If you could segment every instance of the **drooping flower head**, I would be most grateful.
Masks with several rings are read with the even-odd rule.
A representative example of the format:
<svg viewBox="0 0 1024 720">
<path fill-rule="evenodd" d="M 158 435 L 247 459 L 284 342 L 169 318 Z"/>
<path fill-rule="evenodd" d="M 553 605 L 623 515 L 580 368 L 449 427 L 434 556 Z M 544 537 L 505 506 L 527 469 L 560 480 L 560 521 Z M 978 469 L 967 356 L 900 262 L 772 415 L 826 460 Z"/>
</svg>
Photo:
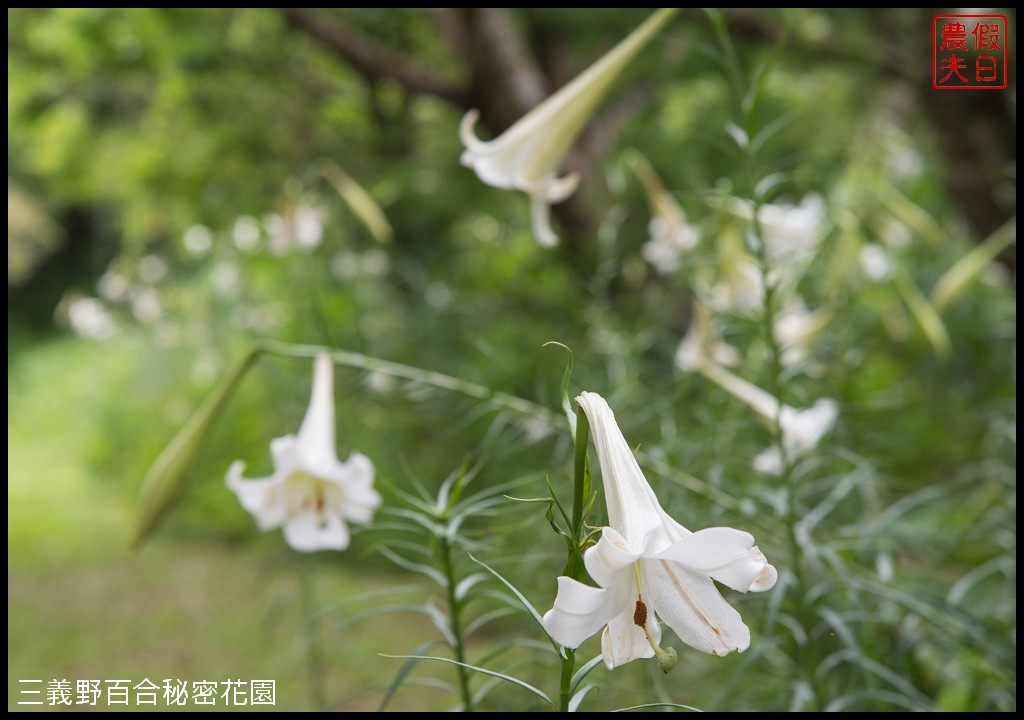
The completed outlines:
<svg viewBox="0 0 1024 720">
<path fill-rule="evenodd" d="M 270 477 L 251 479 L 243 478 L 244 462 L 236 461 L 228 469 L 226 485 L 236 493 L 242 506 L 254 516 L 262 531 L 283 527 L 285 539 L 295 550 L 310 551 L 327 549 L 344 550 L 349 546 L 350 535 L 346 522 L 369 523 L 382 498 L 373 488 L 374 470 L 372 462 L 361 453 L 352 453 L 344 463 L 338 459 L 335 442 L 335 416 L 333 390 L 333 363 L 326 353 L 315 358 L 311 400 L 298 434 L 285 436 L 270 441 L 274 472 Z"/>
<path fill-rule="evenodd" d="M 780 360 L 783 366 L 789 368 L 802 368 L 810 374 L 817 374 L 812 362 L 814 346 L 820 334 L 831 318 L 831 314 L 826 310 L 809 311 L 798 296 L 790 301 L 775 318 L 772 333 L 781 350 Z"/>
<path fill-rule="evenodd" d="M 739 365 L 742 359 L 738 351 L 715 334 L 712 315 L 708 307 L 699 301 L 694 304 L 690 326 L 677 349 L 674 360 L 676 367 L 684 371 L 698 370 L 706 362 L 716 362 L 724 366 L 732 366 Z"/>
<path fill-rule="evenodd" d="M 636 151 L 629 151 L 628 161 L 644 188 L 651 211 L 649 226 L 650 238 L 642 247 L 642 255 L 660 274 L 667 275 L 676 272 L 682 265 L 684 256 L 695 248 L 700 238 L 697 228 L 688 223 L 684 210 L 667 190 L 660 177 L 645 157 Z"/>
<path fill-rule="evenodd" d="M 793 462 L 813 450 L 833 427 L 838 417 L 839 407 L 835 400 L 828 398 L 819 398 L 810 408 L 798 409 L 782 403 L 771 394 L 713 362 L 706 362 L 695 369 L 745 403 L 770 425 L 778 424 L 782 445 L 774 444 L 758 455 L 753 462 L 754 468 L 760 472 L 776 475 L 782 474 L 784 465 L 783 449 L 786 461 Z"/>
<path fill-rule="evenodd" d="M 664 512 L 629 448 L 606 401 L 599 394 L 584 392 L 577 399 L 590 423 L 601 470 L 609 521 L 598 543 L 585 552 L 585 568 L 599 587 L 585 585 L 568 577 L 558 577 L 558 591 L 553 607 L 543 618 L 545 628 L 556 641 L 573 649 L 602 628 L 602 654 L 609 669 L 641 657 L 663 656 L 673 652 L 661 649 L 660 617 L 685 643 L 708 654 L 724 655 L 734 650 L 742 652 L 749 646 L 750 633 L 737 612 L 721 597 L 714 580 L 742 592 L 769 590 L 778 576 L 747 532 L 723 526 L 691 532 Z"/>
<path fill-rule="evenodd" d="M 534 235 L 543 246 L 554 246 L 559 241 L 549 224 L 549 205 L 566 200 L 576 189 L 580 178 L 574 174 L 558 178 L 561 165 L 577 136 L 618 75 L 639 51 L 675 15 L 676 9 L 663 9 L 656 12 L 632 33 L 577 77 L 516 122 L 499 137 L 485 143 L 475 136 L 474 128 L 479 112 L 473 109 L 464 116 L 460 128 L 460 136 L 466 148 L 461 157 L 461 164 L 473 168 L 483 182 L 498 188 L 520 190 L 530 195 Z"/>
<path fill-rule="evenodd" d="M 821 226 L 826 214 L 826 207 L 823 199 L 820 195 L 812 194 L 804 197 L 799 205 L 771 204 L 761 206 L 758 217 L 767 253 L 773 267 L 800 256 L 814 253 L 822 240 Z"/>
</svg>

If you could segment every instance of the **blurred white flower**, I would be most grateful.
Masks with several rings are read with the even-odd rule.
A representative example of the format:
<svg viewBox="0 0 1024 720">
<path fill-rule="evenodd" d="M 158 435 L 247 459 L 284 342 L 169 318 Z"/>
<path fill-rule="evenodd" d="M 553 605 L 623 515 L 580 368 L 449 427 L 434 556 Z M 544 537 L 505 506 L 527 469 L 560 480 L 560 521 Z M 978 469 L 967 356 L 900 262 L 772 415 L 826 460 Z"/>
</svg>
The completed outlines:
<svg viewBox="0 0 1024 720">
<path fill-rule="evenodd" d="M 554 246 L 558 240 L 549 223 L 550 205 L 563 201 L 575 191 L 580 178 L 575 174 L 559 178 L 558 172 L 575 139 L 620 72 L 678 10 L 662 9 L 657 11 L 632 33 L 573 80 L 517 121 L 500 136 L 488 142 L 480 141 L 473 132 L 480 113 L 474 109 L 465 114 L 460 127 L 460 136 L 466 148 L 461 157 L 462 164 L 472 168 L 483 182 L 498 188 L 520 190 L 530 195 L 533 230 L 538 242 L 545 246 Z"/>
<path fill-rule="evenodd" d="M 325 212 L 312 206 L 300 204 L 292 208 L 283 214 L 271 214 L 264 219 L 264 228 L 268 235 L 268 246 L 272 254 L 278 255 L 285 254 L 296 248 L 306 250 L 314 248 L 322 242 L 325 220 Z"/>
<path fill-rule="evenodd" d="M 254 250 L 258 247 L 261 235 L 259 222 L 253 217 L 249 215 L 242 215 L 236 219 L 232 227 L 231 233 L 234 244 L 237 249 L 242 252 L 250 252 Z"/>
<path fill-rule="evenodd" d="M 834 425 L 838 415 L 838 405 L 833 399 L 821 398 L 810 408 L 798 410 L 783 404 L 778 420 L 781 429 L 782 443 L 786 456 L 791 462 L 805 455 L 816 447 L 824 435 L 828 433 Z M 754 458 L 753 467 L 760 472 L 772 475 L 781 475 L 783 471 L 783 460 L 782 453 L 778 445 L 772 445 Z"/>
<path fill-rule="evenodd" d="M 210 281 L 215 290 L 222 296 L 228 298 L 237 297 L 241 288 L 242 280 L 242 269 L 239 263 L 233 260 L 221 260 L 216 263 L 210 273 Z"/>
<path fill-rule="evenodd" d="M 602 655 L 609 669 L 641 657 L 670 656 L 668 668 L 674 660 L 675 651 L 662 649 L 659 616 L 686 644 L 709 654 L 724 655 L 734 650 L 742 652 L 749 646 L 750 633 L 737 612 L 722 598 L 713 579 L 741 592 L 769 590 L 778 577 L 749 534 L 726 526 L 690 532 L 665 513 L 631 452 L 606 401 L 596 393 L 583 392 L 577 399 L 590 423 L 603 478 L 609 522 L 597 544 L 586 551 L 583 559 L 588 572 L 600 587 L 590 587 L 568 577 L 558 577 L 558 592 L 553 608 L 543 616 L 544 627 L 557 642 L 573 649 L 602 628 Z"/>
<path fill-rule="evenodd" d="M 807 363 L 812 357 L 812 350 L 818 335 L 829 321 L 829 316 L 821 310 L 814 312 L 808 311 L 801 300 L 795 299 L 776 317 L 773 328 L 774 339 L 782 350 L 780 360 L 784 367 L 793 367 Z"/>
<path fill-rule="evenodd" d="M 694 371 L 706 362 L 711 361 L 729 367 L 739 365 L 742 360 L 737 349 L 714 335 L 711 312 L 702 304 L 695 303 L 690 325 L 676 352 L 674 361 L 677 368 L 683 371 Z"/>
<path fill-rule="evenodd" d="M 163 308 L 159 294 L 155 288 L 150 287 L 132 289 L 130 301 L 132 313 L 137 320 L 142 323 L 149 323 L 153 322 L 161 317 L 163 313 Z"/>
<path fill-rule="evenodd" d="M 139 279 L 148 284 L 153 284 L 157 283 L 167 275 L 168 269 L 168 263 L 161 256 L 154 254 L 150 254 L 143 257 L 140 261 L 138 267 L 138 271 Z"/>
<path fill-rule="evenodd" d="M 98 340 L 105 340 L 115 335 L 118 329 L 117 324 L 104 303 L 97 298 L 82 296 L 76 293 L 69 293 L 61 302 L 58 308 L 58 315 L 66 314 L 67 321 L 71 328 L 76 334 Z"/>
<path fill-rule="evenodd" d="M 899 250 L 907 248 L 913 242 L 913 232 L 907 224 L 895 218 L 888 218 L 878 233 L 885 245 L 894 250 Z"/>
<path fill-rule="evenodd" d="M 331 272 L 337 279 L 347 281 L 362 277 L 378 277 L 388 274 L 390 267 L 390 263 L 387 253 L 379 248 L 372 248 L 364 252 L 346 251 L 339 251 L 333 255 L 330 262 Z"/>
<path fill-rule="evenodd" d="M 374 468 L 370 460 L 360 453 L 354 453 L 344 462 L 339 461 L 336 451 L 332 361 L 326 353 L 315 358 L 312 393 L 309 407 L 298 434 L 271 440 L 271 451 L 274 467 L 273 475 L 265 478 L 247 479 L 243 478 L 244 462 L 236 461 L 228 469 L 226 485 L 236 493 L 242 506 L 254 516 L 262 531 L 283 527 L 285 539 L 293 549 L 305 552 L 326 549 L 343 550 L 349 546 L 350 535 L 346 522 L 369 523 L 382 498 L 373 488 Z"/>
<path fill-rule="evenodd" d="M 731 226 L 721 228 L 715 243 L 718 257 L 714 271 L 709 267 L 699 268 L 696 277 L 698 294 L 714 313 L 727 313 L 756 318 L 762 314 L 765 300 L 765 275 L 760 264 L 745 247 L 741 237 Z"/>
<path fill-rule="evenodd" d="M 828 398 L 819 399 L 811 408 L 799 410 L 781 403 L 772 395 L 714 363 L 706 363 L 698 368 L 701 373 L 750 407 L 770 426 L 778 425 L 787 462 L 791 463 L 813 450 L 833 427 L 838 416 L 838 402 Z M 783 469 L 783 457 L 780 448 L 776 444 L 757 455 L 753 463 L 755 469 L 766 474 L 781 474 Z"/>
<path fill-rule="evenodd" d="M 886 250 L 876 243 L 865 243 L 861 248 L 859 254 L 860 265 L 865 277 L 875 283 L 884 283 L 892 277 L 892 263 Z"/>
<path fill-rule="evenodd" d="M 642 247 L 642 255 L 660 274 L 665 275 L 673 273 L 681 267 L 684 255 L 695 247 L 699 239 L 699 233 L 695 228 L 687 223 L 681 209 L 676 204 L 679 214 L 675 219 L 669 216 L 655 216 L 650 220 L 649 229 L 651 237 Z"/>
<path fill-rule="evenodd" d="M 213 241 L 213 235 L 209 228 L 203 225 L 193 225 L 186 230 L 183 236 L 183 243 L 186 250 L 189 254 L 196 257 L 200 257 L 209 252 L 212 247 Z"/>
<path fill-rule="evenodd" d="M 99 294 L 103 296 L 106 300 L 113 302 L 117 302 L 125 300 L 128 296 L 130 287 L 128 279 L 122 274 L 114 270 L 108 270 L 99 278 L 98 285 Z"/>
<path fill-rule="evenodd" d="M 642 255 L 659 273 L 665 275 L 673 273 L 681 266 L 683 256 L 695 248 L 699 240 L 699 231 L 687 222 L 685 213 L 673 197 L 665 188 L 659 176 L 646 158 L 636 151 L 629 151 L 628 162 L 640 180 L 644 188 L 652 216 L 649 224 L 650 240 L 646 242 L 642 249 Z"/>
<path fill-rule="evenodd" d="M 805 197 L 799 205 L 770 204 L 761 206 L 758 214 L 758 218 L 768 258 L 772 266 L 814 252 L 822 239 L 821 225 L 825 215 L 825 203 L 820 195 L 812 194 Z"/>
</svg>

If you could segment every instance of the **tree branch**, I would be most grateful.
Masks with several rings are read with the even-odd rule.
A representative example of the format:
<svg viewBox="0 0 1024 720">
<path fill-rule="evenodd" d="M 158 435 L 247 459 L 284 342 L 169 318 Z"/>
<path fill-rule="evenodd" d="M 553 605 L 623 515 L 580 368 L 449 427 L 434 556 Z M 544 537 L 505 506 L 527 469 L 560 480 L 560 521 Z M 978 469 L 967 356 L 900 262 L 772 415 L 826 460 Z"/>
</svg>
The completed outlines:
<svg viewBox="0 0 1024 720">
<path fill-rule="evenodd" d="M 542 101 L 548 95 L 548 84 L 531 55 L 524 46 L 510 15 L 502 8 L 467 8 L 460 11 L 466 43 L 464 59 L 472 73 L 471 96 L 474 106 L 480 109 L 483 121 L 495 132 L 501 132 Z"/>
<path fill-rule="evenodd" d="M 468 93 L 466 87 L 437 76 L 417 61 L 382 46 L 377 42 L 352 30 L 336 20 L 330 18 L 325 14 L 302 8 L 279 8 L 291 26 L 315 40 L 372 82 L 385 77 L 395 78 L 410 94 L 426 94 L 436 96 L 462 107 L 466 106 Z"/>
</svg>

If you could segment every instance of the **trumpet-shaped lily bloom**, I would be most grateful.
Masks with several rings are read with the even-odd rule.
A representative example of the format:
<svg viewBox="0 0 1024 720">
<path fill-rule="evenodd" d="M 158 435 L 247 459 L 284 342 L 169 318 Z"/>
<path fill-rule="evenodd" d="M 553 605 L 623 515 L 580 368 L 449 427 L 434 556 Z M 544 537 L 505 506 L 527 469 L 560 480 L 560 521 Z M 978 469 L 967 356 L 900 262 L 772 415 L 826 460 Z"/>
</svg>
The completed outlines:
<svg viewBox="0 0 1024 720">
<path fill-rule="evenodd" d="M 781 429 L 782 445 L 789 460 L 798 459 L 817 446 L 821 439 L 834 425 L 838 415 L 838 405 L 833 399 L 822 398 L 809 408 L 798 410 L 783 404 L 778 420 Z M 754 458 L 753 467 L 760 472 L 773 475 L 781 475 L 783 470 L 783 456 L 779 445 L 772 445 Z"/>
<path fill-rule="evenodd" d="M 703 303 L 695 303 L 690 327 L 677 349 L 675 356 L 675 366 L 684 371 L 696 370 L 706 363 L 713 361 L 725 366 L 735 366 L 740 364 L 741 358 L 737 350 L 714 334 L 712 314 Z"/>
<path fill-rule="evenodd" d="M 369 523 L 382 498 L 373 488 L 374 468 L 370 460 L 360 453 L 354 453 L 343 463 L 337 458 L 335 442 L 335 416 L 333 392 L 333 366 L 328 354 L 319 354 L 315 360 L 311 400 L 304 420 L 297 435 L 289 435 L 270 441 L 274 473 L 266 478 L 246 479 L 242 475 L 245 466 L 242 461 L 235 461 L 228 470 L 226 484 L 237 496 L 242 506 L 254 516 L 262 531 L 283 527 L 285 539 L 293 549 L 306 552 L 326 549 L 343 550 L 349 546 L 350 535 L 346 522 Z"/>
<path fill-rule="evenodd" d="M 809 371 L 816 370 L 811 364 L 813 348 L 818 336 L 830 321 L 830 314 L 823 310 L 812 312 L 807 310 L 802 301 L 795 299 L 776 317 L 772 330 L 774 338 L 782 350 L 780 361 L 787 368 L 800 366 Z"/>
<path fill-rule="evenodd" d="M 791 462 L 813 450 L 834 425 L 838 416 L 838 403 L 831 398 L 821 398 L 812 407 L 800 410 L 781 403 L 774 396 L 713 362 L 706 362 L 697 369 L 706 377 L 748 405 L 766 422 L 774 425 L 777 421 L 783 446 L 773 445 L 758 455 L 753 461 L 754 469 L 767 474 L 782 474 L 784 461 L 782 451 L 785 450 L 785 459 Z"/>
<path fill-rule="evenodd" d="M 547 632 L 558 642 L 573 649 L 602 629 L 602 654 L 609 669 L 638 658 L 675 654 L 660 647 L 661 629 L 658 618 L 672 628 L 684 643 L 714 656 L 747 649 L 751 634 L 737 611 L 723 599 L 714 581 L 743 592 L 768 590 L 775 584 L 778 574 L 755 545 L 752 535 L 729 527 L 716 527 L 692 532 L 673 520 L 662 508 L 628 446 L 607 403 L 599 394 L 586 392 L 576 399 L 589 419 L 602 473 L 609 521 L 598 543 L 584 553 L 585 567 L 599 587 L 588 586 L 568 577 L 558 577 L 558 592 L 552 609 L 542 618 Z"/>
<path fill-rule="evenodd" d="M 656 12 L 632 33 L 586 70 L 515 123 L 499 137 L 485 143 L 474 135 L 474 126 L 479 117 L 478 111 L 472 110 L 464 117 L 460 127 L 460 136 L 466 148 L 460 159 L 463 165 L 473 168 L 483 182 L 498 188 L 521 190 L 530 196 L 534 235 L 543 246 L 554 246 L 559 239 L 550 226 L 549 207 L 568 198 L 576 189 L 579 179 L 575 174 L 558 178 L 560 167 L 577 136 L 620 72 L 646 44 L 675 15 L 676 9 L 663 9 Z"/>
<path fill-rule="evenodd" d="M 652 214 L 649 224 L 650 239 L 642 247 L 642 256 L 661 274 L 666 275 L 676 272 L 681 266 L 684 255 L 695 248 L 699 240 L 699 230 L 688 223 L 683 209 L 666 189 L 661 179 L 647 159 L 638 152 L 630 151 L 628 156 L 630 164 L 643 185 Z"/>
<path fill-rule="evenodd" d="M 824 201 L 819 195 L 813 194 L 803 198 L 799 205 L 763 205 L 758 215 L 768 256 L 773 265 L 784 263 L 802 255 L 813 253 L 822 240 L 821 226 L 825 216 L 826 208 Z"/>
</svg>

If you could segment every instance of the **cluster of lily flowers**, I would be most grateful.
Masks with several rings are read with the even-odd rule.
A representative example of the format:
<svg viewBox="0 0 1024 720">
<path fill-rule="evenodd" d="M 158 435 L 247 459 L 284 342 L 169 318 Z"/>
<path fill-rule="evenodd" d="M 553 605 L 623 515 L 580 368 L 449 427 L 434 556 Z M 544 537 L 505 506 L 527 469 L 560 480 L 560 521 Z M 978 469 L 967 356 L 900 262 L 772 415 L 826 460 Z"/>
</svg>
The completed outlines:
<svg viewBox="0 0 1024 720">
<path fill-rule="evenodd" d="M 682 642 L 704 652 L 719 656 L 748 648 L 751 634 L 738 612 L 723 599 L 714 581 L 741 592 L 769 590 L 778 576 L 748 533 L 724 526 L 692 532 L 665 513 L 624 438 L 606 401 L 597 393 L 583 392 L 576 400 L 588 417 L 601 469 L 608 521 L 599 541 L 585 551 L 584 564 L 596 587 L 565 577 L 558 577 L 558 591 L 552 608 L 542 620 L 548 634 L 563 646 L 574 649 L 600 630 L 603 660 L 610 669 L 639 658 L 656 657 L 666 671 L 675 663 L 675 649 L 662 649 L 659 619 L 673 629 Z M 374 465 L 359 452 L 340 462 L 336 448 L 332 360 L 326 352 L 315 357 L 311 400 L 298 433 L 271 441 L 273 472 L 269 477 L 246 479 L 243 462 L 237 460 L 228 470 L 226 482 L 263 531 L 282 528 L 286 542 L 298 551 L 345 550 L 350 544 L 349 523 L 368 524 L 381 504 L 381 495 L 373 488 Z"/>
<path fill-rule="evenodd" d="M 770 590 L 778 575 L 747 532 L 728 527 L 711 527 L 692 532 L 666 513 L 635 459 L 606 401 L 594 392 L 583 392 L 576 400 L 589 421 L 601 471 L 608 522 L 598 541 L 584 552 L 584 565 L 594 585 L 559 576 L 553 606 L 543 617 L 544 628 L 561 646 L 575 648 L 600 631 L 604 662 L 610 669 L 638 658 L 656 657 L 665 669 L 674 664 L 675 650 L 661 648 L 662 623 L 668 625 L 685 644 L 718 657 L 750 646 L 750 630 L 722 596 L 715 582 L 741 592 Z M 369 523 L 382 500 L 373 487 L 374 469 L 371 460 L 356 452 L 343 462 L 336 456 L 331 357 L 324 353 L 315 359 L 311 401 L 299 433 L 271 441 L 274 472 L 265 478 L 245 479 L 241 461 L 231 465 L 226 482 L 263 530 L 282 528 L 287 542 L 298 551 L 344 550 L 350 543 L 349 523 Z M 466 148 L 461 161 L 490 186 L 521 191 L 529 195 L 534 235 L 543 246 L 555 245 L 559 238 L 550 225 L 550 205 L 567 199 L 579 184 L 577 175 L 559 176 L 561 166 L 578 133 L 624 67 L 672 18 L 676 10 L 662 8 L 602 58 L 495 139 L 481 142 L 473 132 L 479 115 L 473 110 L 462 121 L 461 134 Z M 752 460 L 755 470 L 776 475 L 816 446 L 837 420 L 838 404 L 825 397 L 804 410 L 793 408 L 728 369 L 738 364 L 741 355 L 714 333 L 716 313 L 763 313 L 767 283 L 776 288 L 785 284 L 778 271 L 770 272 L 743 246 L 725 252 L 718 273 L 696 288 L 698 300 L 689 331 L 681 340 L 674 362 L 678 370 L 699 373 L 750 407 L 773 430 L 778 441 Z M 761 227 L 762 260 L 780 268 L 793 267 L 814 251 L 825 207 L 820 197 L 810 196 L 797 205 L 762 205 L 748 219 Z M 642 254 L 660 273 L 676 272 L 701 235 L 644 160 L 633 165 L 646 189 L 652 210 L 651 237 Z M 828 317 L 809 311 L 794 293 L 771 327 L 785 365 L 806 365 L 811 341 Z"/>
<path fill-rule="evenodd" d="M 803 411 L 788 406 L 726 369 L 741 363 L 740 352 L 714 335 L 713 312 L 755 316 L 764 311 L 767 282 L 790 296 L 771 327 L 785 367 L 813 373 L 815 369 L 810 360 L 812 343 L 830 319 L 825 311 L 809 312 L 794 290 L 800 271 L 812 257 L 822 236 L 825 205 L 820 195 L 808 195 L 797 205 L 763 204 L 749 220 L 759 225 L 765 260 L 772 268 L 771 272 L 738 242 L 723 239 L 718 276 L 699 283 L 694 319 L 676 354 L 677 369 L 699 372 L 747 404 L 770 428 L 777 429 L 782 441 L 754 458 L 754 468 L 767 474 L 782 475 L 786 461 L 794 462 L 814 448 L 833 426 L 838 416 L 838 403 L 825 397 Z M 549 205 L 566 199 L 577 188 L 578 176 L 558 177 L 559 168 L 583 125 L 620 72 L 675 14 L 671 9 L 661 9 L 612 50 L 493 141 L 483 142 L 472 135 L 477 113 L 466 114 L 460 131 L 466 148 L 461 163 L 475 170 L 481 180 L 498 188 L 523 190 L 530 197 L 535 237 L 542 245 L 551 246 L 559 241 L 549 223 Z M 634 154 L 633 167 L 644 186 L 652 212 L 650 240 L 643 247 L 643 256 L 662 274 L 678 270 L 687 252 L 695 249 L 701 235 L 643 157 Z M 746 207 L 737 203 L 736 215 L 751 215 Z"/>
</svg>

